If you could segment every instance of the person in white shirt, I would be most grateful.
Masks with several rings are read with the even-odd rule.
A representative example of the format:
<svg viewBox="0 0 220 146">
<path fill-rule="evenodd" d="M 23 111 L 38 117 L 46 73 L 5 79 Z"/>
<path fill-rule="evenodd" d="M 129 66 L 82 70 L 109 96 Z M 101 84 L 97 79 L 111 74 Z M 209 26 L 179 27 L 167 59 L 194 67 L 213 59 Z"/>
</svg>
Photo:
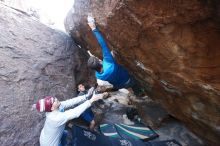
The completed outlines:
<svg viewBox="0 0 220 146">
<path fill-rule="evenodd" d="M 63 134 L 66 122 L 72 119 L 77 118 L 88 108 L 90 107 L 93 102 L 103 98 L 107 93 L 99 94 L 93 94 L 94 92 L 94 88 L 90 88 L 87 94 L 80 96 L 64 101 L 60 102 L 57 98 L 51 96 L 47 96 L 42 99 L 38 100 L 36 104 L 36 109 L 40 112 L 46 112 L 46 120 L 40 136 L 40 146 L 60 146 L 61 144 L 61 138 Z M 78 103 L 83 102 L 81 101 L 85 101 L 83 103 L 72 109 L 64 110 L 71 107 Z"/>
</svg>

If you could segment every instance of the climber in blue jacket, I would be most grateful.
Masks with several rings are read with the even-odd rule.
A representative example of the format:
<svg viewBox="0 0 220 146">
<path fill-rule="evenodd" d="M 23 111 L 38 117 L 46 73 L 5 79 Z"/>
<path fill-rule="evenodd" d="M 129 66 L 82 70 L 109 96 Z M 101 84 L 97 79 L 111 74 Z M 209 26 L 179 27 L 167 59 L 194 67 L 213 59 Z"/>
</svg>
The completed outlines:
<svg viewBox="0 0 220 146">
<path fill-rule="evenodd" d="M 133 80 L 126 69 L 117 63 L 114 59 L 103 37 L 100 32 L 96 27 L 94 18 L 90 16 L 88 16 L 88 24 L 92 30 L 96 38 L 102 49 L 103 57 L 103 61 L 100 60 L 94 56 L 90 56 L 89 60 L 88 61 L 88 67 L 90 67 L 92 69 L 96 70 L 96 78 L 102 80 L 107 81 L 113 85 L 114 89 L 129 88 L 133 86 L 134 85 Z"/>
</svg>

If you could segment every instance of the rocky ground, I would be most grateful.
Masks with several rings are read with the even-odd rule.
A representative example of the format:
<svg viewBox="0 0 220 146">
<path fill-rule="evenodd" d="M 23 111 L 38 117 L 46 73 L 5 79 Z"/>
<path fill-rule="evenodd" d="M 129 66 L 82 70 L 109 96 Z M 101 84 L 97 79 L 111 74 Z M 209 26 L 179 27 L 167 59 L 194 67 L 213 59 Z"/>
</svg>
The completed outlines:
<svg viewBox="0 0 220 146">
<path fill-rule="evenodd" d="M 202 146 L 204 145 L 200 139 L 187 129 L 187 127 L 176 119 L 175 119 L 164 110 L 161 106 L 154 102 L 148 97 L 144 96 L 138 99 L 134 96 L 129 95 L 127 90 L 123 90 L 118 91 L 114 92 L 110 92 L 109 98 L 102 101 L 100 101 L 93 106 L 93 110 L 96 116 L 95 117 L 98 124 L 107 123 L 122 123 L 130 125 L 134 124 L 134 122 L 129 120 L 126 115 L 126 110 L 130 107 L 134 107 L 138 108 L 139 115 L 141 118 L 143 123 L 152 127 L 159 136 L 159 137 L 153 140 L 154 141 L 166 140 L 175 139 L 184 146 Z M 73 121 L 79 124 L 85 126 L 85 124 L 80 121 Z M 71 127 L 72 123 L 68 125 Z M 98 131 L 98 127 L 96 130 Z"/>
</svg>

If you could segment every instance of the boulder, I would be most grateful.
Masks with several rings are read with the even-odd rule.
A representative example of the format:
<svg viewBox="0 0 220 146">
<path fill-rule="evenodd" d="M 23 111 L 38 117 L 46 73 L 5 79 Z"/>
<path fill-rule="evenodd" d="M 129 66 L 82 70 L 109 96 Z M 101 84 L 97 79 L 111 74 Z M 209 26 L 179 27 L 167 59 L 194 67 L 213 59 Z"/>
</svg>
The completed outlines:
<svg viewBox="0 0 220 146">
<path fill-rule="evenodd" d="M 173 116 L 186 124 L 190 129 L 204 140 L 209 145 L 219 145 L 220 129 L 219 131 L 220 119 L 220 61 L 219 57 L 220 55 L 219 44 L 220 36 L 219 32 L 220 16 L 220 2 L 217 0 L 182 0 L 174 1 L 162 0 L 158 1 L 152 0 L 110 0 L 96 0 L 92 1 L 84 0 L 75 0 L 75 4 L 66 18 L 65 23 L 66 30 L 68 31 L 77 43 L 90 50 L 94 54 L 101 58 L 101 50 L 86 22 L 87 14 L 92 13 L 96 20 L 98 27 L 106 39 L 111 50 L 114 50 L 117 61 L 128 69 L 140 82 L 144 91 L 152 98 L 158 102 Z"/>
<path fill-rule="evenodd" d="M 17 11 L 0 4 L 0 86 L 0 98 L 1 102 L 0 107 L 0 140 L 2 146 L 35 145 L 39 145 L 39 139 L 40 131 L 43 125 L 44 119 L 44 115 L 37 112 L 32 106 L 39 99 L 46 95 L 56 96 L 60 100 L 71 98 L 73 93 L 76 92 L 76 84 L 80 82 L 85 82 L 88 80 L 91 73 L 87 70 L 86 63 L 88 57 L 85 51 L 79 48 L 67 34 L 52 29 L 31 18 L 23 12 Z"/>
</svg>

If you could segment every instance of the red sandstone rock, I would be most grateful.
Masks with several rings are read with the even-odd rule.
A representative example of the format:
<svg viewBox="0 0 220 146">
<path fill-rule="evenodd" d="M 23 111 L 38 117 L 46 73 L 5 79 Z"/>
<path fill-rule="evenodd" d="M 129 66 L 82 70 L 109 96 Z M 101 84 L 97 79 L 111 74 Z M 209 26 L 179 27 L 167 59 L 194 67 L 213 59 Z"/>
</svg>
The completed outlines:
<svg viewBox="0 0 220 146">
<path fill-rule="evenodd" d="M 105 37 L 110 48 L 116 51 L 116 57 L 120 63 L 124 65 L 141 82 L 143 87 L 150 96 L 161 103 L 171 114 L 186 124 L 195 133 L 201 137 L 208 143 L 212 145 L 219 145 L 220 132 L 219 128 L 220 124 L 220 44 L 220 20 L 220 2 L 217 0 L 178 0 L 174 1 L 170 0 L 129 0 L 125 1 L 119 0 L 92 1 L 84 0 L 75 0 L 74 12 L 70 11 L 65 22 L 67 30 L 77 42 L 97 55 L 101 55 L 100 48 L 87 25 L 86 18 L 88 13 L 92 12 L 96 19 L 98 26 Z"/>
</svg>

